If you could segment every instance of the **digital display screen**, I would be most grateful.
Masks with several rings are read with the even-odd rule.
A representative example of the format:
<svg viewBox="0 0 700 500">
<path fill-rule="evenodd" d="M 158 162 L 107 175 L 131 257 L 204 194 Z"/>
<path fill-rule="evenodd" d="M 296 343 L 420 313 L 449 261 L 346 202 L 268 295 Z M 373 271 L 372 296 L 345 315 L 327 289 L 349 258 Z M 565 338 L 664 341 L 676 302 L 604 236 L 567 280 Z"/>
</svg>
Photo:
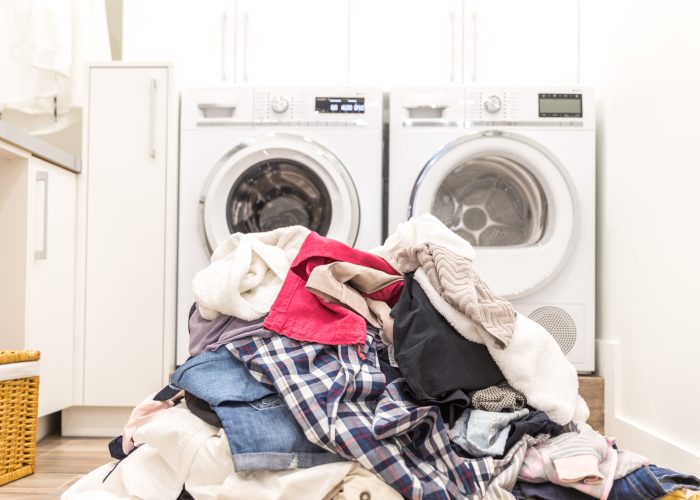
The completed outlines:
<svg viewBox="0 0 700 500">
<path fill-rule="evenodd" d="M 323 113 L 365 113 L 365 98 L 361 97 L 357 98 L 353 97 L 317 97 L 315 101 L 315 108 L 316 112 Z"/>
<path fill-rule="evenodd" d="M 582 117 L 582 94 L 539 94 L 539 117 Z"/>
</svg>

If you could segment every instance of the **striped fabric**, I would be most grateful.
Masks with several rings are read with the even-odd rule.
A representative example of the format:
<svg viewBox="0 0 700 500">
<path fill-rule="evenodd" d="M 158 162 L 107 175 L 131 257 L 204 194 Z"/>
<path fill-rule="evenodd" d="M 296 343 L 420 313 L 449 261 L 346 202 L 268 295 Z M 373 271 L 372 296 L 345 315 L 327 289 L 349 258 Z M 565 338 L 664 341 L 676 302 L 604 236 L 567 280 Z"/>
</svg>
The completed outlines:
<svg viewBox="0 0 700 500">
<path fill-rule="evenodd" d="M 298 341 L 282 336 L 236 340 L 227 346 L 232 354 L 242 361 L 256 379 L 275 388 L 289 407 L 310 441 L 328 450 L 358 462 L 381 477 L 406 498 L 426 499 L 482 498 L 493 474 L 493 460 L 489 458 L 472 460 L 460 458 L 453 452 L 444 423 L 436 406 L 417 406 L 403 398 L 405 387 L 402 378 L 387 385 L 379 367 L 376 349 L 377 329 L 369 328 L 365 346 L 366 360 L 361 359 L 357 347 L 344 345 L 334 346 Z"/>
<path fill-rule="evenodd" d="M 512 411 L 516 411 L 524 408 L 526 401 L 525 396 L 519 391 L 515 389 L 507 382 L 503 382 L 498 385 L 475 391 L 470 393 L 471 401 L 471 406 L 476 409 L 495 412 Z"/>
<path fill-rule="evenodd" d="M 460 256 L 443 247 L 430 243 L 426 243 L 407 248 L 399 252 L 396 257 L 399 265 L 399 270 L 405 273 L 421 268 L 425 271 L 431 284 L 444 300 L 480 326 L 496 340 L 496 344 L 502 348 L 508 345 L 515 329 L 515 312 L 510 302 L 493 293 L 488 286 L 475 271 L 470 260 Z"/>
<path fill-rule="evenodd" d="M 528 448 L 543 443 L 551 437 L 547 434 L 541 434 L 535 437 L 526 434 L 514 445 L 503 458 L 495 461 L 494 466 L 494 477 L 489 485 L 484 498 L 487 500 L 510 500 L 515 498 L 511 492 L 516 482 Z"/>
</svg>

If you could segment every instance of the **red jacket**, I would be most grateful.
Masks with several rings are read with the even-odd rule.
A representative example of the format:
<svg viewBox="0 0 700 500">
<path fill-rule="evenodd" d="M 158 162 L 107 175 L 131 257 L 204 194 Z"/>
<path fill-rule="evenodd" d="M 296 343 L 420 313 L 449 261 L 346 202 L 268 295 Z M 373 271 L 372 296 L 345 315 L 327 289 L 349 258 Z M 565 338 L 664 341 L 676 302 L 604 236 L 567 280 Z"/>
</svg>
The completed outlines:
<svg viewBox="0 0 700 500">
<path fill-rule="evenodd" d="M 317 266 L 331 263 L 335 261 L 343 261 L 377 269 L 393 275 L 400 274 L 383 259 L 375 255 L 352 248 L 336 240 L 320 236 L 315 231 L 307 236 L 290 268 L 279 294 L 263 324 L 265 328 L 294 339 L 334 345 L 365 344 L 367 328 L 365 319 L 341 305 L 327 302 L 305 289 L 306 282 L 312 270 Z M 402 280 L 366 296 L 375 300 L 383 301 L 392 306 L 397 302 L 403 287 Z"/>
</svg>

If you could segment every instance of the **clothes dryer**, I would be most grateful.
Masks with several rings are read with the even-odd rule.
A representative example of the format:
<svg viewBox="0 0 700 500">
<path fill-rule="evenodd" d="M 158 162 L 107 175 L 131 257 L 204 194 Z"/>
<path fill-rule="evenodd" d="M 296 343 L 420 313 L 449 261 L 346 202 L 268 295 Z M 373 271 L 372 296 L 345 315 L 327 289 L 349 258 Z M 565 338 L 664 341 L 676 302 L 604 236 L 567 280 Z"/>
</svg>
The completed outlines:
<svg viewBox="0 0 700 500">
<path fill-rule="evenodd" d="M 430 212 L 476 248 L 475 268 L 495 292 L 512 301 L 519 313 L 526 314 L 544 326 L 556 339 L 563 351 L 580 372 L 594 371 L 595 303 L 595 110 L 592 89 L 571 87 L 547 88 L 452 87 L 440 89 L 394 89 L 390 97 L 388 232 L 411 216 Z"/>
<path fill-rule="evenodd" d="M 304 225 L 317 232 L 363 249 L 368 249 L 381 243 L 382 198 L 382 96 L 380 90 L 365 88 L 242 88 L 185 89 L 181 97 L 178 287 L 178 363 L 188 357 L 188 312 L 193 302 L 191 283 L 196 272 L 208 264 L 211 252 L 233 232 L 259 232 L 296 224 Z"/>
</svg>

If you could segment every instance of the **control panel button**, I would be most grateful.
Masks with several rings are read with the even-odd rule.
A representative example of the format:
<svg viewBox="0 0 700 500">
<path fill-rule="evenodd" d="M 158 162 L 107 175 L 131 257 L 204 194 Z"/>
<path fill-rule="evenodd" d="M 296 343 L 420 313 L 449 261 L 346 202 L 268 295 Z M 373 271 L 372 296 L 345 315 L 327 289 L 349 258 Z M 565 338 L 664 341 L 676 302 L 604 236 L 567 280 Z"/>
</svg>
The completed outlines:
<svg viewBox="0 0 700 500">
<path fill-rule="evenodd" d="M 276 113 L 282 113 L 286 111 L 289 107 L 289 101 L 286 97 L 282 96 L 274 96 L 271 101 L 271 109 Z"/>
<path fill-rule="evenodd" d="M 492 114 L 497 113 L 501 110 L 502 106 L 501 99 L 495 95 L 490 95 L 484 102 L 484 108 L 487 112 Z"/>
</svg>

